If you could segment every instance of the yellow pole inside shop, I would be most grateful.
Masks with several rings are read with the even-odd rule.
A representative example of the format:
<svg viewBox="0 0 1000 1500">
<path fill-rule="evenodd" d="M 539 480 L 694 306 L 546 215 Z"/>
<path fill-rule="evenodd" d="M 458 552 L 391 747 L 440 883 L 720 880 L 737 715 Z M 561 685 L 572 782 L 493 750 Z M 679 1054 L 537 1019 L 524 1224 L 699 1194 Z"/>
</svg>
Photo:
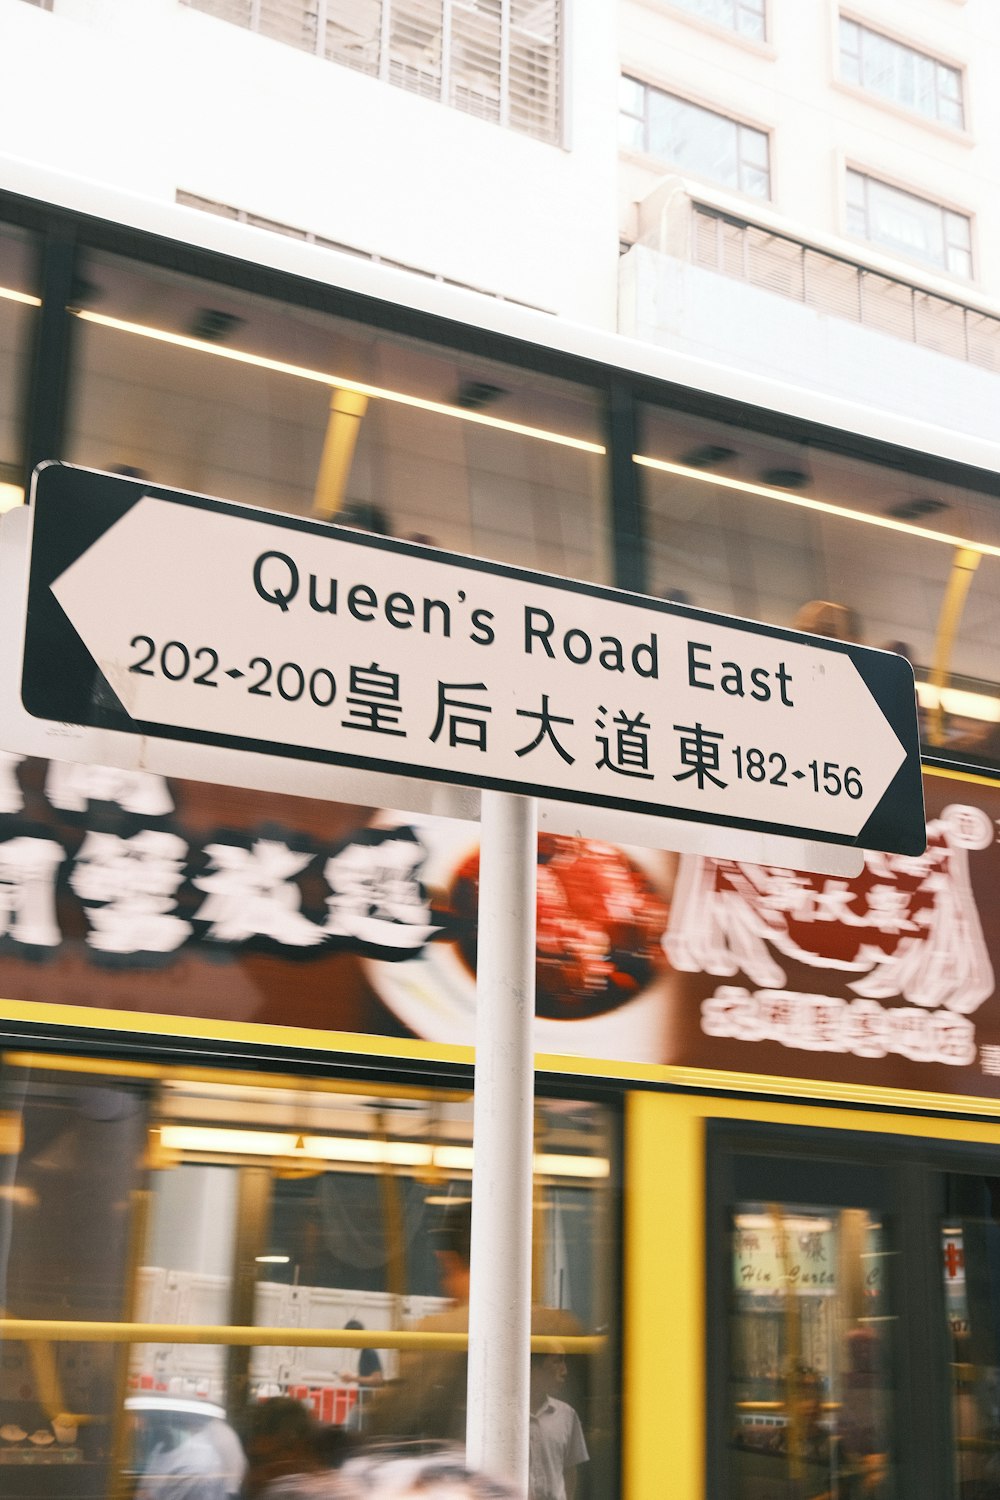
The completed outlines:
<svg viewBox="0 0 1000 1500">
<path fill-rule="evenodd" d="M 313 514 L 327 520 L 335 520 L 342 506 L 362 420 L 367 410 L 369 397 L 354 391 L 335 388 L 331 396 L 328 421 L 313 500 Z"/>
<path fill-rule="evenodd" d="M 928 740 L 931 744 L 939 745 L 944 742 L 944 711 L 941 700 L 941 694 L 948 684 L 952 651 L 972 580 L 983 554 L 971 548 L 960 547 L 955 550 L 950 574 L 940 612 L 935 643 L 934 659 L 929 679 L 937 694 L 937 701 L 930 715 Z"/>
<path fill-rule="evenodd" d="M 465 1350 L 468 1344 L 467 1332 L 432 1332 L 377 1329 L 373 1330 L 321 1329 L 243 1325 L 208 1325 L 42 1319 L 0 1318 L 0 1339 L 16 1341 L 183 1344 L 319 1347 L 352 1349 Z M 559 1335 L 531 1335 L 531 1352 L 539 1353 L 593 1354 L 603 1347 L 604 1338 L 594 1335 Z"/>
<path fill-rule="evenodd" d="M 692 1101 L 651 1091 L 628 1094 L 625 1123 L 624 1217 L 624 1306 L 622 1398 L 623 1494 L 628 1497 L 672 1496 L 680 1500 L 698 1500 L 705 1495 L 705 1352 L 704 1121 Z"/>
</svg>

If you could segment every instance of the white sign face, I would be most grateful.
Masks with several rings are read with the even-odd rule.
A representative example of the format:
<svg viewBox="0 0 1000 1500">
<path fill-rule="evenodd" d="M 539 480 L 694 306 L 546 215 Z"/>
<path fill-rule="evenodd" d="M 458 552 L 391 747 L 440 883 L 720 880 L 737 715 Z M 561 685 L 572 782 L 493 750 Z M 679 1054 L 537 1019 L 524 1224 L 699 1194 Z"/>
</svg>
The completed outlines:
<svg viewBox="0 0 1000 1500">
<path fill-rule="evenodd" d="M 25 706 L 40 717 L 193 739 L 457 783 L 780 833 L 914 852 L 924 844 L 912 672 L 901 658 L 291 518 L 153 490 L 131 481 L 51 465 L 38 475 L 23 691 Z M 885 794 L 901 777 L 918 800 L 900 828 Z M 872 684 L 889 699 L 889 717 L 874 695 Z"/>
</svg>

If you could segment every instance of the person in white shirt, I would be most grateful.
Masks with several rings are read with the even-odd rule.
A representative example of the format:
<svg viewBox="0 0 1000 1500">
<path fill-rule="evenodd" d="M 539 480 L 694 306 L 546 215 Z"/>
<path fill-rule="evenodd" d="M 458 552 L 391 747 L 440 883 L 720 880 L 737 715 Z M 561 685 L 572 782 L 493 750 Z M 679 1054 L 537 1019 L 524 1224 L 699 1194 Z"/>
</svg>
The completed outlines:
<svg viewBox="0 0 1000 1500">
<path fill-rule="evenodd" d="M 589 1456 L 578 1416 L 572 1406 L 558 1399 L 554 1393 L 562 1389 L 566 1378 L 566 1362 L 562 1352 L 532 1355 L 529 1402 L 529 1500 L 575 1500 L 578 1467 L 589 1460 Z"/>
</svg>

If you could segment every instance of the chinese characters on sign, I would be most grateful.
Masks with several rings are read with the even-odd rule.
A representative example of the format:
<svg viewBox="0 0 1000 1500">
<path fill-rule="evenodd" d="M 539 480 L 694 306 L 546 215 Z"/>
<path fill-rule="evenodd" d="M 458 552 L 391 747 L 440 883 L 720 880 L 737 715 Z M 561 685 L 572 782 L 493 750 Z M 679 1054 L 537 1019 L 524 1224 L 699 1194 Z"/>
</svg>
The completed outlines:
<svg viewBox="0 0 1000 1500">
<path fill-rule="evenodd" d="M 139 819 L 172 822 L 176 804 L 166 781 L 158 776 L 52 762 L 47 767 L 43 796 L 52 810 L 86 815 L 90 805 L 111 804 L 129 826 L 128 833 L 85 826 L 73 841 L 27 831 L 3 831 L 25 807 L 17 769 L 24 757 L 3 753 L 0 763 L 0 949 L 39 959 L 65 941 L 57 915 L 57 897 L 64 880 L 79 902 L 85 922 L 84 944 L 92 954 L 151 965 L 194 943 L 229 949 L 260 940 L 288 952 L 337 947 L 395 957 L 418 952 L 436 931 L 419 874 L 426 852 L 411 828 L 363 829 L 333 847 L 322 848 L 300 833 L 268 837 L 233 832 L 198 844 L 170 827 L 140 826 Z M 322 876 L 322 891 L 306 914 L 303 875 Z"/>
<path fill-rule="evenodd" d="M 920 857 L 868 854 L 862 877 L 851 882 L 725 860 L 695 858 L 685 862 L 676 892 L 665 946 L 675 970 L 719 980 L 700 1003 L 701 1030 L 706 1037 L 778 1042 L 783 1048 L 880 1059 L 892 1053 L 914 1061 L 968 1067 L 976 1063 L 980 1047 L 972 1016 L 994 996 L 994 969 L 970 875 L 970 859 L 995 847 L 997 835 L 992 817 L 978 807 L 950 802 L 928 824 L 928 848 Z M 984 1047 L 983 1072 L 992 1072 L 991 1054 Z"/>
<path fill-rule="evenodd" d="M 52 464 L 36 475 L 22 696 L 27 712 L 42 720 L 340 764 L 451 785 L 489 788 L 807 839 L 920 853 L 923 835 L 913 673 L 902 657 L 332 527 L 148 487 L 137 481 Z"/>
<path fill-rule="evenodd" d="M 431 1042 L 471 1043 L 474 1031 L 479 861 L 476 826 L 171 780 L 143 773 L 35 760 L 0 754 L 0 981 L 7 999 L 422 1037 Z M 854 881 L 705 857 L 622 849 L 594 841 L 542 834 L 539 845 L 537 1009 L 542 1051 L 991 1095 L 1000 1071 L 1000 1002 L 995 991 L 1000 915 L 992 896 L 1000 876 L 1000 793 L 928 777 L 929 844 L 923 856 L 871 855 Z"/>
</svg>

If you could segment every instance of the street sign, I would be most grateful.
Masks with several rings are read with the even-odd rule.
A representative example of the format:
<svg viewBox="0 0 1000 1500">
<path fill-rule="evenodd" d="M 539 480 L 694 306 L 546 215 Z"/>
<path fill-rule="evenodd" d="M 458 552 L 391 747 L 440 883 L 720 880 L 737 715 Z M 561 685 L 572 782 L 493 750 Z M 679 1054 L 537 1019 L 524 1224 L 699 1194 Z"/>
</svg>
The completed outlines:
<svg viewBox="0 0 1000 1500">
<path fill-rule="evenodd" d="M 65 466 L 47 464 L 36 475 L 22 694 L 26 711 L 44 720 L 219 746 L 738 829 L 913 854 L 925 846 L 913 672 L 903 657 L 296 518 Z"/>
</svg>

